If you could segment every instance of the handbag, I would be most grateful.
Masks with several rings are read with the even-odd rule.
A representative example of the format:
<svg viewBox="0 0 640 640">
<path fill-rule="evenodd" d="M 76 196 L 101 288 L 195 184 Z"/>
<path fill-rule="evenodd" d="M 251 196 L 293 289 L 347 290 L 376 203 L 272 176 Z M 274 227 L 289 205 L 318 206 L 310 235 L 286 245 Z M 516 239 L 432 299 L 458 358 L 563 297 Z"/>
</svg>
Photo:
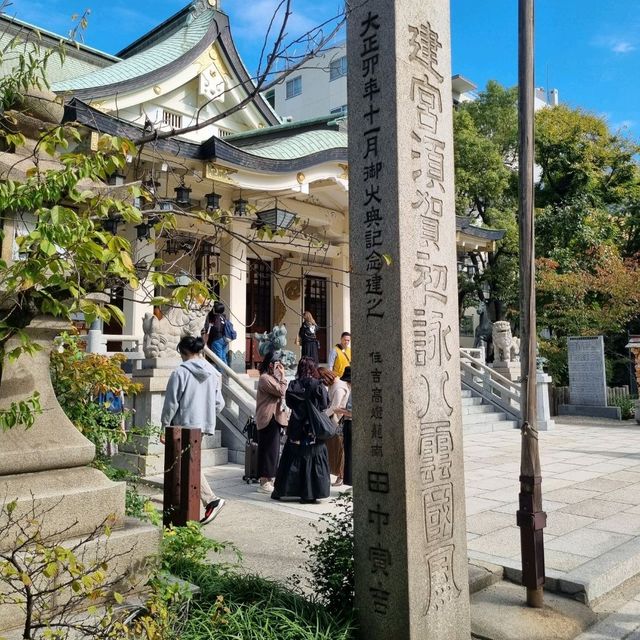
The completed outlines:
<svg viewBox="0 0 640 640">
<path fill-rule="evenodd" d="M 337 434 L 337 427 L 332 419 L 323 412 L 318 409 L 309 399 L 306 399 L 306 404 L 309 423 L 311 430 L 315 437 L 316 441 L 324 441 L 333 437 Z"/>
</svg>

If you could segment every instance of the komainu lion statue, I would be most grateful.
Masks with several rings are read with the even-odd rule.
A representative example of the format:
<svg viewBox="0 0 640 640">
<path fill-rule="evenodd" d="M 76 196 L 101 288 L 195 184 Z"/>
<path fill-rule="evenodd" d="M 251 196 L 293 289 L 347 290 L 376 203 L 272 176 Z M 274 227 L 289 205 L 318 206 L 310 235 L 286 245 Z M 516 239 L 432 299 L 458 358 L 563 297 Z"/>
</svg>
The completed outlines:
<svg viewBox="0 0 640 640">
<path fill-rule="evenodd" d="M 511 362 L 520 362 L 520 338 L 513 335 L 512 342 L 510 352 Z"/>
<path fill-rule="evenodd" d="M 493 329 L 492 336 L 494 351 L 494 362 L 511 362 L 511 351 L 513 340 L 510 323 L 507 321 L 497 321 L 493 323 Z"/>
<path fill-rule="evenodd" d="M 143 322 L 143 351 L 146 358 L 175 357 L 178 343 L 183 336 L 200 336 L 204 324 L 204 320 L 212 305 L 194 305 L 185 309 L 181 307 L 172 307 L 160 317 L 152 313 L 146 313 Z"/>
<path fill-rule="evenodd" d="M 275 325 L 270 333 L 265 332 L 261 334 L 256 332 L 255 337 L 259 340 L 258 349 L 259 353 L 263 358 L 269 352 L 275 352 L 278 356 L 287 370 L 291 370 L 295 368 L 296 364 L 296 358 L 294 353 L 283 348 L 287 345 L 287 331 L 285 323 L 279 325 Z"/>
</svg>

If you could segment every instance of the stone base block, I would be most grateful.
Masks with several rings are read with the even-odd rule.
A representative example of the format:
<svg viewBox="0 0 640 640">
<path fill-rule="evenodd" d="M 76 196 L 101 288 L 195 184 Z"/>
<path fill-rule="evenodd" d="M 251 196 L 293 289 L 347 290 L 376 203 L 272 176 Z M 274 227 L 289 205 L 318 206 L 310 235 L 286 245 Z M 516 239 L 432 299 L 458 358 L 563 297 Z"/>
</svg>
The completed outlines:
<svg viewBox="0 0 640 640">
<path fill-rule="evenodd" d="M 160 443 L 159 436 L 151 436 L 131 435 L 125 443 L 118 445 L 118 451 L 143 455 L 153 454 L 154 455 L 162 455 L 164 451 L 164 445 Z M 216 431 L 213 435 L 205 435 L 202 440 L 201 449 L 213 449 L 221 446 L 221 435 L 220 431 Z"/>
<path fill-rule="evenodd" d="M 94 530 L 102 524 L 106 517 L 112 514 L 116 520 L 116 526 L 124 522 L 125 483 L 117 483 L 110 480 L 99 470 L 87 467 L 0 476 L 0 492 L 3 502 L 18 501 L 14 517 L 21 519 L 29 518 L 39 522 L 43 536 L 57 536 L 61 539 L 85 534 Z M 19 534 L 16 528 L 3 528 L 0 540 L 0 551 L 11 548 Z"/>
<path fill-rule="evenodd" d="M 493 370 L 510 380 L 517 383 L 521 377 L 521 366 L 520 362 L 495 362 L 490 365 Z"/>
<path fill-rule="evenodd" d="M 596 406 L 582 405 L 558 405 L 558 415 L 575 415 L 610 419 L 621 420 L 621 411 L 619 407 Z"/>
<path fill-rule="evenodd" d="M 98 565 L 102 562 L 106 562 L 108 566 L 106 587 L 109 592 L 116 591 L 125 595 L 139 591 L 145 584 L 159 547 L 161 535 L 161 530 L 155 526 L 144 524 L 134 518 L 126 518 L 123 528 L 112 531 L 110 536 L 101 535 L 80 545 L 75 554 L 88 568 Z M 20 604 L 0 605 L 0 635 L 12 636 L 5 631 L 24 625 L 24 613 Z M 68 604 L 73 592 L 68 589 L 47 599 L 47 604 L 59 607 Z M 72 601 L 74 610 L 83 610 L 98 603 L 85 600 Z M 79 537 L 63 541 L 62 546 L 70 549 L 83 541 Z"/>
<path fill-rule="evenodd" d="M 117 468 L 122 469 L 143 477 L 161 474 L 164 472 L 164 450 L 158 453 L 145 455 L 123 452 L 119 452 L 113 459 L 113 465 Z M 202 467 L 209 467 L 228 463 L 228 453 L 226 448 L 222 447 L 214 448 L 202 449 L 201 454 L 201 461 Z"/>
</svg>

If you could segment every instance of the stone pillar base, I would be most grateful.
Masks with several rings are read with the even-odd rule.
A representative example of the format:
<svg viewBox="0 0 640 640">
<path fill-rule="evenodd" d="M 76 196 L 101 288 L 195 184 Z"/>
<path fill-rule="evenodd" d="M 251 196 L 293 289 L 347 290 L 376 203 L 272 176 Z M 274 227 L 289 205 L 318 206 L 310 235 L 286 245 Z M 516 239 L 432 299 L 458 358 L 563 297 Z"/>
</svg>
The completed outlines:
<svg viewBox="0 0 640 640">
<path fill-rule="evenodd" d="M 537 415 L 537 428 L 541 431 L 548 431 L 555 428 L 555 422 L 551 419 L 549 399 L 549 385 L 552 381 L 551 376 L 538 370 L 536 378 Z"/>
<path fill-rule="evenodd" d="M 513 382 L 519 382 L 521 377 L 521 366 L 520 362 L 508 362 L 498 361 L 488 365 L 497 372 Z"/>
</svg>

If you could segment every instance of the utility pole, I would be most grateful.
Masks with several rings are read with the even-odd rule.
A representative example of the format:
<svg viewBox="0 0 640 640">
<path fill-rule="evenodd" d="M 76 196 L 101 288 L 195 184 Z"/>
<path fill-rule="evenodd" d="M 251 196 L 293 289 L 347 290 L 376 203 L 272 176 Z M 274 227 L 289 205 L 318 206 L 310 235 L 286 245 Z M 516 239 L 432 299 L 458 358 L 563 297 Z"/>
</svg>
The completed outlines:
<svg viewBox="0 0 640 640">
<path fill-rule="evenodd" d="M 519 0 L 519 103 L 519 202 L 520 290 L 521 368 L 521 395 L 522 431 L 519 507 L 517 514 L 517 524 L 520 528 L 522 569 L 522 580 L 527 592 L 527 606 L 539 608 L 543 606 L 543 587 L 545 579 L 543 532 L 546 522 L 546 513 L 542 511 L 541 475 L 539 455 L 536 407 L 537 340 L 535 294 L 534 182 L 534 0 Z"/>
</svg>

